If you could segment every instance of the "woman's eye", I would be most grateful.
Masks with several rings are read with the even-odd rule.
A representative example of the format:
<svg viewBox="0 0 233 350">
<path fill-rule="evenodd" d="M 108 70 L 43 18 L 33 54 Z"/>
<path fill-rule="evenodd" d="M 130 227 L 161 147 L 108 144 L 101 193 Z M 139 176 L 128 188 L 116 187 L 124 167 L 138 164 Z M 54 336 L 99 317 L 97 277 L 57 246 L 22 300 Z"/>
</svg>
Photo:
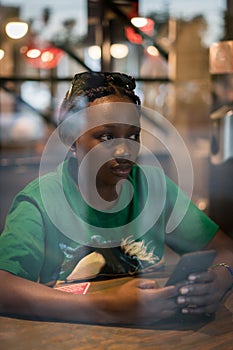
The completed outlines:
<svg viewBox="0 0 233 350">
<path fill-rule="evenodd" d="M 109 134 L 105 134 L 101 136 L 100 139 L 102 141 L 108 141 L 113 139 L 113 135 Z"/>
<path fill-rule="evenodd" d="M 107 134 L 102 134 L 98 136 L 98 139 L 102 142 L 106 141 L 110 141 L 118 138 L 117 136 L 112 134 L 113 133 L 105 133 Z M 135 141 L 139 141 L 139 133 L 135 133 L 128 136 L 125 136 L 126 139 L 129 139 Z"/>
<path fill-rule="evenodd" d="M 139 141 L 139 134 L 137 133 L 138 134 L 133 134 L 129 136 L 129 139 L 136 141 Z"/>
</svg>

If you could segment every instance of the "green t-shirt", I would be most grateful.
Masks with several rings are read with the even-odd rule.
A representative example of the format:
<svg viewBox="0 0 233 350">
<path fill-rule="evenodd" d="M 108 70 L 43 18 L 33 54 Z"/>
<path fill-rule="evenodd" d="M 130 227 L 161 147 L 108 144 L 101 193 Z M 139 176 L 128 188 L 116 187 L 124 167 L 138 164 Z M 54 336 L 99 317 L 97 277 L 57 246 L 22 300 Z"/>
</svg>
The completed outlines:
<svg viewBox="0 0 233 350">
<path fill-rule="evenodd" d="M 160 168 L 145 166 L 134 166 L 126 182 L 122 184 L 117 203 L 108 211 L 100 211 L 88 205 L 84 200 L 76 185 L 75 176 L 77 169 L 76 161 L 71 158 L 58 166 L 57 171 L 40 177 L 32 182 L 16 196 L 7 217 L 5 229 L 0 237 L 0 268 L 27 279 L 50 285 L 54 285 L 57 280 L 66 280 L 73 273 L 72 278 L 87 279 L 97 276 L 104 276 L 132 274 L 152 266 L 156 266 L 163 257 L 165 242 L 179 254 L 201 249 L 209 242 L 218 230 L 218 226 L 194 205 L 163 172 Z M 167 223 L 172 214 L 175 205 L 176 210 L 170 227 L 175 228 L 166 233 Z"/>
</svg>

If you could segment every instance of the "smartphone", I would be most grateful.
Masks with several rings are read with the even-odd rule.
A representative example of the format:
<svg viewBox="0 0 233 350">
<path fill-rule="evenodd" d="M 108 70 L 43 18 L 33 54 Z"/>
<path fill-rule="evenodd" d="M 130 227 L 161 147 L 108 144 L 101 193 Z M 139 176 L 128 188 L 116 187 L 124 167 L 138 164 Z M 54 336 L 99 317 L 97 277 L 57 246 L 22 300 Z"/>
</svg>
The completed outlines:
<svg viewBox="0 0 233 350">
<path fill-rule="evenodd" d="M 214 250 L 205 250 L 201 251 L 198 251 L 190 253 L 183 254 L 180 260 L 177 264 L 174 270 L 165 285 L 166 286 L 173 285 L 186 279 L 192 273 L 198 273 L 206 271 L 211 265 L 216 255 L 216 251 Z"/>
</svg>

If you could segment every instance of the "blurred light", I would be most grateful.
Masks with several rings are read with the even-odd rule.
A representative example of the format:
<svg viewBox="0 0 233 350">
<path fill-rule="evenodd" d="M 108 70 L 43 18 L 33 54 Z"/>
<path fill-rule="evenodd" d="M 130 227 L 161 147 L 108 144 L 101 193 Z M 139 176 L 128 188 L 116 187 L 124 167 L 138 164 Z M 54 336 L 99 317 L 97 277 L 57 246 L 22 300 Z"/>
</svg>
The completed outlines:
<svg viewBox="0 0 233 350">
<path fill-rule="evenodd" d="M 33 58 L 31 59 L 37 58 L 41 55 L 41 51 L 38 49 L 30 49 L 26 52 L 26 56 L 29 58 Z"/>
<path fill-rule="evenodd" d="M 45 62 L 50 62 L 54 59 L 54 55 L 53 53 L 49 51 L 46 51 L 41 54 L 41 58 L 42 62 L 47 63 Z"/>
<path fill-rule="evenodd" d="M 148 46 L 146 50 L 149 55 L 154 56 L 159 56 L 159 52 L 157 48 L 153 46 Z"/>
<path fill-rule="evenodd" d="M 37 140 L 44 136 L 45 130 L 42 120 L 38 117 L 36 117 L 33 115 L 28 116 L 24 115 L 26 116 L 21 116 L 16 119 L 10 131 L 10 135 L 9 135 L 12 141 L 20 142 L 20 141 Z"/>
<path fill-rule="evenodd" d="M 4 57 L 5 53 L 3 49 L 0 49 L 0 59 L 1 61 Z"/>
<path fill-rule="evenodd" d="M 25 58 L 28 63 L 33 66 L 40 69 L 51 69 L 57 66 L 62 58 L 64 57 L 64 51 L 58 48 L 51 46 L 49 46 L 45 48 L 40 48 L 24 46 L 20 49 L 21 53 Z"/>
<path fill-rule="evenodd" d="M 22 38 L 27 34 L 28 30 L 28 24 L 25 22 L 21 22 L 17 21 L 15 22 L 11 22 L 7 23 L 6 27 L 5 28 L 7 34 L 10 38 L 15 39 L 20 39 Z"/>
<path fill-rule="evenodd" d="M 154 22 L 152 19 L 143 17 L 134 17 L 131 19 L 131 23 L 136 27 L 140 29 L 140 31 L 144 33 L 149 36 L 154 36 Z M 126 36 L 129 41 L 135 44 L 141 44 L 143 41 L 143 39 L 141 35 L 135 31 L 135 29 L 129 26 L 126 26 L 125 29 Z"/>
<path fill-rule="evenodd" d="M 128 54 L 128 46 L 124 44 L 112 44 L 110 48 L 110 52 L 111 56 L 117 59 L 121 59 L 126 57 Z"/>
<path fill-rule="evenodd" d="M 140 28 L 146 26 L 148 22 L 148 19 L 144 17 L 133 17 L 131 20 L 131 22 L 135 27 Z"/>
<path fill-rule="evenodd" d="M 203 211 L 204 211 L 208 208 L 207 207 L 208 204 L 206 199 L 200 198 L 201 199 L 197 200 L 196 204 L 199 209 Z"/>
<path fill-rule="evenodd" d="M 51 101 L 50 102 L 51 96 L 51 94 L 49 86 L 46 82 L 26 81 L 21 84 L 21 95 L 24 100 L 35 108 L 39 110 L 44 110 L 48 108 L 49 108 Z M 35 98 L 36 95 L 36 100 Z"/>
<path fill-rule="evenodd" d="M 136 33 L 134 29 L 130 27 L 125 27 L 125 33 L 127 38 L 131 43 L 136 44 L 141 44 L 143 41 L 142 36 L 140 34 Z"/>
<path fill-rule="evenodd" d="M 154 34 L 154 21 L 152 19 L 148 18 L 139 17 L 135 17 L 131 19 L 131 23 L 136 27 L 140 29 L 141 31 L 150 36 L 153 36 Z"/>
<path fill-rule="evenodd" d="M 90 57 L 91 58 L 95 60 L 97 60 L 101 58 L 101 49 L 98 45 L 94 45 L 88 48 L 88 54 Z"/>
</svg>

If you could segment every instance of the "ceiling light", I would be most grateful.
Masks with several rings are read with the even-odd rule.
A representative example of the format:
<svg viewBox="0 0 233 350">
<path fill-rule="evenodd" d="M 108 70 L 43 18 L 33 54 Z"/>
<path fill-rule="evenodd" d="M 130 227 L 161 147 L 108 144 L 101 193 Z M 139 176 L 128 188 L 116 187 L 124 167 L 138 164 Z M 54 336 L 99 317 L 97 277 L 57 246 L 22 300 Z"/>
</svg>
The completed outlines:
<svg viewBox="0 0 233 350">
<path fill-rule="evenodd" d="M 5 29 L 8 36 L 13 39 L 20 39 L 24 37 L 27 34 L 28 30 L 28 25 L 26 22 L 22 22 L 16 21 L 15 22 L 11 22 L 7 23 Z"/>
<path fill-rule="evenodd" d="M 29 58 L 37 58 L 41 55 L 41 51 L 38 49 L 30 49 L 26 52 L 26 56 Z"/>
<path fill-rule="evenodd" d="M 131 22 L 135 27 L 140 28 L 146 26 L 148 22 L 148 19 L 144 17 L 133 17 L 131 20 Z"/>
<path fill-rule="evenodd" d="M 129 41 L 135 44 L 142 44 L 143 40 L 143 35 L 142 37 L 141 32 L 149 36 L 152 37 L 154 36 L 154 20 L 150 18 L 140 17 L 135 17 L 131 18 L 131 23 L 132 23 L 134 27 L 139 28 L 140 32 L 139 34 L 136 29 L 130 26 L 126 26 L 125 29 L 126 36 Z"/>
<path fill-rule="evenodd" d="M 53 53 L 49 51 L 46 51 L 41 54 L 41 58 L 42 62 L 47 63 L 45 62 L 50 62 L 54 59 L 54 55 Z"/>
<path fill-rule="evenodd" d="M 128 54 L 128 46 L 124 44 L 112 44 L 110 48 L 110 53 L 113 58 L 120 59 L 125 58 Z"/>
<path fill-rule="evenodd" d="M 152 46 L 148 46 L 146 50 L 149 55 L 154 56 L 159 56 L 159 52 L 157 48 L 156 47 L 151 45 Z"/>
<path fill-rule="evenodd" d="M 88 54 L 90 57 L 91 58 L 95 60 L 97 60 L 101 58 L 101 48 L 97 45 L 92 45 L 94 46 L 90 46 L 88 49 Z"/>
<path fill-rule="evenodd" d="M 45 48 L 28 48 L 27 46 L 23 46 L 20 51 L 21 53 L 25 58 L 28 63 L 33 66 L 40 69 L 51 69 L 57 66 L 62 58 L 64 57 L 64 51 L 58 48 L 51 46 L 49 46 Z"/>
</svg>

